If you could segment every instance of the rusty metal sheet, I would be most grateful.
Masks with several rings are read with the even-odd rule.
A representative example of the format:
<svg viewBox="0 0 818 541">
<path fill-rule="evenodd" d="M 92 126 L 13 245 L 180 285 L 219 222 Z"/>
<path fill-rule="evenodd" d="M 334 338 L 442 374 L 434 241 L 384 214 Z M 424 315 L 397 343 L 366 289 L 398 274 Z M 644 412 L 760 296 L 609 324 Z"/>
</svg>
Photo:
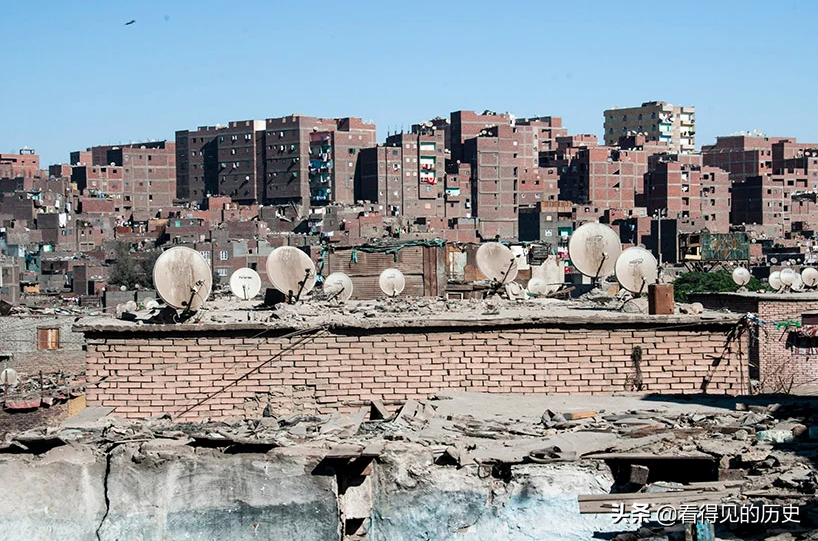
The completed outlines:
<svg viewBox="0 0 818 541">
<path fill-rule="evenodd" d="M 389 268 L 396 268 L 406 275 L 413 274 L 421 274 L 423 270 L 423 248 L 418 245 L 401 249 L 398 253 L 398 259 L 396 263 L 392 253 L 370 253 L 357 251 L 357 263 L 351 261 L 352 250 L 341 250 L 328 254 L 329 266 L 329 272 L 342 272 L 352 276 L 379 276 L 382 271 Z"/>
</svg>

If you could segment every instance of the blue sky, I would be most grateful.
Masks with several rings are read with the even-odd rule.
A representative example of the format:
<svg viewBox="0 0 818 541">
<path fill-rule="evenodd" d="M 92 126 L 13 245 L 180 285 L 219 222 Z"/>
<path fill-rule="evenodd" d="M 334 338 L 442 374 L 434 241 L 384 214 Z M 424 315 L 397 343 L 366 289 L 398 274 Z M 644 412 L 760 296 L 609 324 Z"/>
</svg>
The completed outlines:
<svg viewBox="0 0 818 541">
<path fill-rule="evenodd" d="M 816 67 L 818 2 L 702 1 L 674 2 L 561 2 L 454 0 L 395 2 L 369 1 L 130 1 L 33 1 L 4 3 L 0 31 L 4 46 L 3 83 L 0 87 L 0 153 L 33 146 L 45 164 L 68 161 L 69 151 L 94 145 L 173 137 L 175 130 L 242 119 L 275 117 L 294 112 L 316 116 L 355 116 L 376 120 L 381 140 L 392 129 L 460 109 L 511 111 L 519 116 L 560 115 L 571 133 L 602 133 L 602 110 L 656 100 L 697 107 L 697 144 L 709 144 L 718 135 L 752 129 L 818 143 L 818 71 Z"/>
</svg>

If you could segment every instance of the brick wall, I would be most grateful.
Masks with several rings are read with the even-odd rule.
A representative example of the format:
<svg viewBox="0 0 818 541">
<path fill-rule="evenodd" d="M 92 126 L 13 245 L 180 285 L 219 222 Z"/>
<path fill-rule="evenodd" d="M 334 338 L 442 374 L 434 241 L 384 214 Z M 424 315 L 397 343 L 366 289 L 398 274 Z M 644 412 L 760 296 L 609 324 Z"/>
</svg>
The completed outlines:
<svg viewBox="0 0 818 541">
<path fill-rule="evenodd" d="M 776 328 L 775 324 L 791 319 L 800 322 L 804 312 L 818 310 L 818 296 L 814 293 L 807 292 L 790 294 L 756 293 L 734 294 L 706 294 L 694 295 L 692 300 L 700 302 L 708 309 L 726 309 L 738 313 L 750 312 L 766 323 L 755 328 L 750 343 L 750 373 L 754 379 L 758 379 L 761 391 L 766 392 L 812 391 L 818 387 L 818 356 L 797 353 L 787 345 L 788 332 L 783 328 Z"/>
<path fill-rule="evenodd" d="M 740 394 L 747 381 L 745 360 L 732 355 L 713 363 L 721 355 L 730 321 L 651 327 L 644 325 L 631 328 L 544 323 L 480 326 L 476 323 L 465 331 L 455 328 L 347 328 L 325 333 L 278 357 L 245 380 L 210 399 L 186 416 L 190 417 L 244 415 L 257 416 L 269 401 L 277 415 L 298 411 L 326 412 L 353 409 L 377 398 L 396 405 L 410 398 L 425 398 L 446 389 L 520 394 L 604 394 L 633 390 L 630 384 L 635 372 L 631 355 L 635 346 L 642 346 L 642 392 L 677 393 L 699 393 L 704 380 L 712 373 L 707 392 Z M 89 406 L 113 406 L 121 416 L 142 417 L 165 413 L 177 415 L 211 393 L 269 359 L 293 342 L 278 330 L 268 330 L 264 336 L 258 337 L 260 327 L 245 326 L 243 330 L 232 327 L 184 329 L 158 326 L 112 329 L 86 328 Z"/>
</svg>

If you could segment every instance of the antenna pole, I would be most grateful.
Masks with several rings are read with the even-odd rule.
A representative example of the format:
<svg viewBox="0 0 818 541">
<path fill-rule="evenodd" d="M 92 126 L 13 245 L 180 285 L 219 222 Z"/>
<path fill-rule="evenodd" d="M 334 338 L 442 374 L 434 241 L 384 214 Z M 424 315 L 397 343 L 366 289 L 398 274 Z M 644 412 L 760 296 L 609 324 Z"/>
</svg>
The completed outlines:
<svg viewBox="0 0 818 541">
<path fill-rule="evenodd" d="M 204 280 L 198 280 L 191 289 L 191 294 L 187 304 L 179 318 L 183 320 L 193 312 L 190 307 L 191 307 L 194 298 L 200 289 L 204 284 Z"/>
</svg>

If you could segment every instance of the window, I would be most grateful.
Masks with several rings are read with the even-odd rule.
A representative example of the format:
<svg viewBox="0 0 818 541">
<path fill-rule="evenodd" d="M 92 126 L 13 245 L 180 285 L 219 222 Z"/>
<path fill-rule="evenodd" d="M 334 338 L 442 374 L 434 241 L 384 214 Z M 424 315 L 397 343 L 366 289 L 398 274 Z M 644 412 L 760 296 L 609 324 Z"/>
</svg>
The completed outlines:
<svg viewBox="0 0 818 541">
<path fill-rule="evenodd" d="M 227 275 L 227 269 L 223 269 L 217 269 L 217 275 L 221 277 L 226 277 Z"/>
<path fill-rule="evenodd" d="M 59 349 L 60 345 L 59 344 L 60 340 L 59 332 L 60 332 L 58 328 L 40 328 L 38 331 L 38 343 L 37 348 L 40 350 L 46 350 Z"/>
<path fill-rule="evenodd" d="M 221 251 L 220 252 L 220 260 L 225 261 L 228 259 L 228 251 L 224 250 L 223 250 Z"/>
<path fill-rule="evenodd" d="M 211 258 L 211 255 L 209 251 L 200 251 L 200 253 L 205 260 L 209 262 Z"/>
</svg>

